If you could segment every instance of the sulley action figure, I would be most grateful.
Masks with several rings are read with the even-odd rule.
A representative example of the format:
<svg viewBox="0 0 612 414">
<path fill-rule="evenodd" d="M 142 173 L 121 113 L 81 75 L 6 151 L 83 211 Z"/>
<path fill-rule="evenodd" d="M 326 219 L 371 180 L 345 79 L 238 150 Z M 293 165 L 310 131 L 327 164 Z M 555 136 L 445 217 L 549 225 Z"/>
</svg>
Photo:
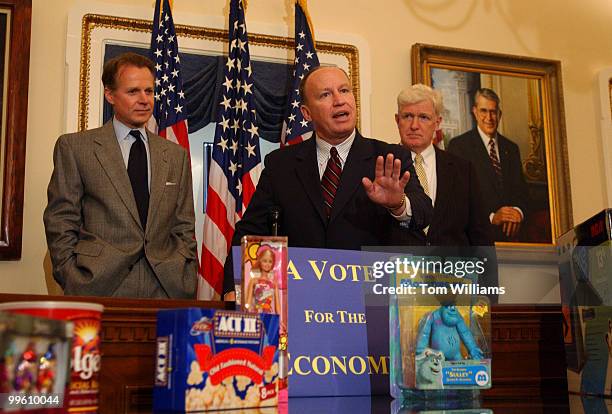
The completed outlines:
<svg viewBox="0 0 612 414">
<path fill-rule="evenodd" d="M 429 348 L 442 352 L 446 360 L 451 361 L 455 361 L 463 359 L 461 352 L 461 343 L 463 343 L 468 351 L 471 359 L 483 359 L 483 352 L 477 345 L 470 331 L 459 312 L 454 305 L 444 305 L 422 318 L 419 324 L 419 328 L 416 346 L 416 354 L 419 355 Z"/>
</svg>

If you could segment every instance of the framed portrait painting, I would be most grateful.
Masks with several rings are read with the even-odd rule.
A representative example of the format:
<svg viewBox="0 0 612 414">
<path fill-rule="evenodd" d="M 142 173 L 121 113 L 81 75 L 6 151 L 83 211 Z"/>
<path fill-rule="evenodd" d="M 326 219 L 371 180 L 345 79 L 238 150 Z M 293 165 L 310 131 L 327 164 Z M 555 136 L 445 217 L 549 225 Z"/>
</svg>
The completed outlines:
<svg viewBox="0 0 612 414">
<path fill-rule="evenodd" d="M 17 260 L 21 258 L 25 167 L 29 64 L 31 17 L 31 0 L 0 0 L 0 260 Z"/>
<path fill-rule="evenodd" d="M 572 227 L 571 199 L 561 80 L 561 67 L 559 61 L 475 51 L 420 44 L 412 46 L 412 82 L 427 84 L 442 93 L 444 104 L 443 120 L 437 139 L 439 145 L 471 160 L 476 170 L 486 206 L 490 198 L 499 196 L 508 206 L 519 210 L 522 220 L 518 231 L 510 236 L 496 227 L 495 240 L 500 245 L 553 245 L 558 237 Z M 479 118 L 480 103 L 476 104 L 476 91 L 484 102 L 497 100 L 497 111 L 485 120 Z M 496 137 L 498 160 L 501 168 L 497 170 L 490 164 L 490 149 L 485 144 L 490 136 Z M 495 208 L 489 208 L 490 218 L 496 214 Z M 494 95 L 481 95 L 483 91 L 492 91 Z M 495 186 L 487 187 L 489 181 L 495 181 Z M 482 165 L 476 160 L 483 159 Z"/>
</svg>

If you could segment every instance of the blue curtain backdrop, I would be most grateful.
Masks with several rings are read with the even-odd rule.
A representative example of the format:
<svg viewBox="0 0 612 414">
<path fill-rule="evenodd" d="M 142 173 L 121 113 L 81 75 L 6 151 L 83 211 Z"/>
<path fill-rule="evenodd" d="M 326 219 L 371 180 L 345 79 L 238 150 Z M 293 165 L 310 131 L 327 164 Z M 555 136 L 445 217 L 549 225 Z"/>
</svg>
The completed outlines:
<svg viewBox="0 0 612 414">
<path fill-rule="evenodd" d="M 223 69 L 227 60 L 227 56 L 210 56 L 186 53 L 180 53 L 181 65 L 181 74 L 183 78 L 183 86 L 187 101 L 189 134 L 194 133 L 214 121 L 223 90 Z M 260 137 L 265 140 L 274 143 L 279 143 L 288 90 L 290 84 L 293 67 L 287 64 L 251 60 L 254 77 L 255 104 Z M 105 45 L 104 62 L 124 52 L 132 52 L 148 56 L 149 50 L 131 46 L 113 45 Z M 112 108 L 105 100 L 103 112 L 103 122 L 109 121 L 112 115 Z"/>
</svg>

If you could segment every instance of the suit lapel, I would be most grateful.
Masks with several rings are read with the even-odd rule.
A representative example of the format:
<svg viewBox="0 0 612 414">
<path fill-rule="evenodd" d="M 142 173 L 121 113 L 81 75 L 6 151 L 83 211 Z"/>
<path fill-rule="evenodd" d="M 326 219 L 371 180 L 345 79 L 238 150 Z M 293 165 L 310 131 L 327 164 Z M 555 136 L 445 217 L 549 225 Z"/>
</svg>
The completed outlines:
<svg viewBox="0 0 612 414">
<path fill-rule="evenodd" d="M 509 163 L 509 150 L 506 144 L 506 138 L 498 134 L 498 142 L 500 162 L 501 169 L 504 182 L 506 182 L 507 178 L 507 173 L 510 171 L 511 167 Z"/>
<path fill-rule="evenodd" d="M 94 141 L 97 145 L 94 151 L 96 156 L 122 201 L 138 225 L 140 226 L 140 221 L 130 182 L 125 165 L 113 126 L 112 121 L 108 121 L 102 128 L 99 135 L 94 138 Z"/>
<path fill-rule="evenodd" d="M 336 218 L 351 198 L 354 192 L 361 186 L 362 178 L 371 174 L 370 169 L 374 170 L 374 165 L 364 161 L 372 158 L 373 154 L 370 150 L 370 144 L 357 132 L 343 169 L 340 183 L 334 199 L 330 220 L 330 224 Z"/>
<path fill-rule="evenodd" d="M 168 165 L 166 150 L 163 146 L 159 138 L 147 131 L 150 155 L 151 159 L 151 174 L 150 195 L 149 210 L 148 217 L 153 217 L 152 212 L 157 210 L 165 190 L 166 180 L 168 173 L 169 166 Z M 147 226 L 148 231 L 151 226 Z"/>
<path fill-rule="evenodd" d="M 298 178 L 301 182 L 306 193 L 319 215 L 323 223 L 327 221 L 325 213 L 319 173 L 316 149 L 316 140 L 314 136 L 303 144 L 301 150 L 296 155 L 297 162 L 295 169 Z"/>
<path fill-rule="evenodd" d="M 483 186 L 488 184 L 488 186 L 498 193 L 500 189 L 496 177 L 496 173 L 494 169 L 488 152 L 476 128 L 472 137 L 472 144 L 476 150 L 477 157 L 476 160 L 479 165 L 480 163 L 480 168 L 484 168 L 487 172 L 483 177 L 488 181 L 481 183 Z M 498 148 L 501 159 L 505 158 L 507 157 L 502 157 L 502 150 L 499 143 L 502 140 L 498 139 Z M 500 160 L 500 164 L 502 169 L 502 177 L 504 169 L 503 161 Z"/>
<path fill-rule="evenodd" d="M 476 133 L 472 140 L 472 144 L 476 150 L 477 158 L 478 162 L 483 166 L 485 166 L 494 177 L 495 172 L 488 152 L 480 136 L 476 129 Z"/>
<path fill-rule="evenodd" d="M 455 175 L 453 171 L 452 161 L 445 155 L 443 151 L 434 146 L 436 159 L 436 199 L 434 207 L 434 211 L 432 224 L 430 227 L 430 231 L 436 227 L 435 224 L 438 220 L 443 220 L 447 217 L 444 213 L 449 205 L 451 192 L 454 185 L 454 179 Z"/>
</svg>

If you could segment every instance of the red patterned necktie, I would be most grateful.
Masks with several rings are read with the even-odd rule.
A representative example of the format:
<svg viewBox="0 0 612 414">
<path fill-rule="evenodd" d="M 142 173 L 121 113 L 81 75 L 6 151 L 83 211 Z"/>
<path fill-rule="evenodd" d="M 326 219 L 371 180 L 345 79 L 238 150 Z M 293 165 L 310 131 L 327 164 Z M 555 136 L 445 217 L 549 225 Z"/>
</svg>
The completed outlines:
<svg viewBox="0 0 612 414">
<path fill-rule="evenodd" d="M 502 177 L 501 165 L 498 157 L 497 154 L 495 142 L 494 138 L 490 138 L 489 145 L 489 157 L 491 161 L 493 167 L 497 176 L 498 181 L 501 181 Z"/>
<path fill-rule="evenodd" d="M 330 217 L 333 203 L 336 192 L 339 185 L 342 171 L 341 161 L 340 160 L 337 149 L 335 147 L 331 147 L 330 151 L 330 155 L 325 171 L 321 180 L 322 191 L 324 202 L 325 211 L 328 219 Z"/>
</svg>

